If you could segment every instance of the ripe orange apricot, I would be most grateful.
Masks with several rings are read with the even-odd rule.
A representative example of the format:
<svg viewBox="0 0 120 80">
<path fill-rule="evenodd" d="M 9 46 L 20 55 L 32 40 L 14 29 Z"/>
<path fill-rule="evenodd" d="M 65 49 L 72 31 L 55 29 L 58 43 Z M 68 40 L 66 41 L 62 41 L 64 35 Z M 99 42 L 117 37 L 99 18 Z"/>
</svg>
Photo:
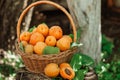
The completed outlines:
<svg viewBox="0 0 120 80">
<path fill-rule="evenodd" d="M 61 68 L 60 71 L 60 75 L 65 79 L 71 80 L 75 77 L 75 73 L 71 67 L 63 67 L 65 68 Z"/>
<path fill-rule="evenodd" d="M 55 63 L 51 63 L 47 65 L 46 66 L 44 69 L 45 74 L 49 77 L 55 77 L 59 75 L 59 70 L 60 72 L 59 66 Z"/>
<path fill-rule="evenodd" d="M 70 42 L 71 44 L 72 42 L 72 38 L 68 35 L 63 35 L 63 37 L 68 39 Z"/>
<path fill-rule="evenodd" d="M 56 46 L 62 51 L 68 50 L 70 47 L 70 41 L 66 38 L 62 37 L 62 38 L 58 40 Z"/>
<path fill-rule="evenodd" d="M 47 36 L 45 40 L 45 43 L 50 46 L 55 46 L 56 44 L 56 38 L 53 36 Z"/>
<path fill-rule="evenodd" d="M 25 46 L 29 43 L 26 41 L 21 41 L 21 42 L 25 48 Z"/>
<path fill-rule="evenodd" d="M 41 33 L 37 32 L 36 32 L 31 35 L 29 43 L 33 45 L 34 45 L 38 42 L 43 42 L 45 38 L 44 37 Z"/>
<path fill-rule="evenodd" d="M 37 32 L 37 28 L 34 28 L 32 32 L 32 34 L 36 32 Z"/>
<path fill-rule="evenodd" d="M 49 30 L 48 26 L 44 23 L 43 23 L 37 26 L 37 32 L 41 33 L 46 37 L 48 34 Z"/>
<path fill-rule="evenodd" d="M 54 36 L 56 39 L 60 39 L 63 35 L 63 32 L 60 26 L 52 26 L 49 30 L 49 34 L 50 36 Z"/>
<path fill-rule="evenodd" d="M 60 66 L 60 68 L 71 67 L 70 64 L 66 63 L 61 63 Z"/>
<path fill-rule="evenodd" d="M 34 52 L 39 55 L 41 55 L 42 54 L 44 49 L 47 45 L 43 42 L 37 42 L 35 46 L 34 47 Z"/>
<path fill-rule="evenodd" d="M 27 41 L 28 42 L 30 38 L 31 35 L 30 32 L 22 32 L 20 35 L 20 40 L 23 41 Z"/>
</svg>

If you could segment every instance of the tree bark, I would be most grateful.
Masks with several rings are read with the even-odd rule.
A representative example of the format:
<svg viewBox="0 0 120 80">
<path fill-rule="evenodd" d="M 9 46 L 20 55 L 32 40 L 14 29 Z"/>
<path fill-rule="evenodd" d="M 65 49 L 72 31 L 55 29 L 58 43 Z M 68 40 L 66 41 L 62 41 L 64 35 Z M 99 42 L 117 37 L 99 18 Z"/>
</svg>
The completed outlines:
<svg viewBox="0 0 120 80">
<path fill-rule="evenodd" d="M 20 13 L 22 9 L 22 4 L 24 3 L 19 0 L 0 0 L 0 40 L 1 38 L 0 44 L 0 48 L 8 49 L 6 48 L 10 47 L 9 48 L 11 47 L 12 48 L 10 45 L 12 44 L 13 46 L 15 39 L 16 28 L 15 30 L 16 26 L 17 20 Z"/>
<path fill-rule="evenodd" d="M 100 17 L 101 13 L 101 0 L 67 0 L 68 6 L 70 10 L 72 16 L 77 27 L 78 28 L 79 26 L 82 30 L 81 38 L 80 42 L 84 44 L 82 45 L 84 46 L 80 47 L 81 52 L 88 55 L 94 59 L 96 63 L 100 61 L 101 57 L 100 59 L 101 49 L 101 15 Z"/>
<path fill-rule="evenodd" d="M 0 40 L 1 38 L 0 44 L 0 48 L 2 48 L 6 50 L 14 50 L 15 48 L 14 44 L 16 39 L 16 27 L 17 21 L 21 12 L 22 12 L 22 10 L 32 2 L 36 1 L 34 0 L 23 0 L 25 1 L 17 0 L 0 0 Z M 30 20 L 27 24 L 29 23 L 30 25 Z"/>
</svg>

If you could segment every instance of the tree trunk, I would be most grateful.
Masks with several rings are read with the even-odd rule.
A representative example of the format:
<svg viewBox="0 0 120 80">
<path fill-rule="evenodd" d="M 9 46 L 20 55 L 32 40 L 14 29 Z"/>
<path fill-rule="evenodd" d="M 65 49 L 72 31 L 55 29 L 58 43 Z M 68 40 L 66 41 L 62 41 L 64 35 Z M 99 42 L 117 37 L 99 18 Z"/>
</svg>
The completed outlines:
<svg viewBox="0 0 120 80">
<path fill-rule="evenodd" d="M 0 44 L 0 48 L 8 49 L 6 48 L 10 47 L 9 48 L 11 47 L 10 44 L 14 44 L 15 38 L 16 29 L 15 29 L 18 17 L 18 16 L 20 13 L 21 12 L 23 3 L 19 0 L 0 0 L 0 40 L 1 38 Z"/>
<path fill-rule="evenodd" d="M 16 26 L 18 18 L 23 9 L 27 6 L 32 2 L 36 0 L 23 0 L 25 1 L 17 0 L 0 0 L 0 40 L 1 38 L 0 44 L 0 48 L 2 48 L 6 50 L 11 50 L 15 49 L 14 42 L 15 44 L 16 36 Z"/>
<path fill-rule="evenodd" d="M 101 47 L 101 15 L 100 17 L 101 13 L 101 0 L 67 0 L 68 6 L 70 10 L 72 16 L 74 20 L 77 27 L 78 28 L 79 26 L 82 30 L 81 38 L 80 42 L 84 44 L 82 45 L 84 46 L 80 47 L 81 52 L 88 55 L 94 59 L 96 63 L 100 61 L 101 57 L 100 59 Z"/>
</svg>

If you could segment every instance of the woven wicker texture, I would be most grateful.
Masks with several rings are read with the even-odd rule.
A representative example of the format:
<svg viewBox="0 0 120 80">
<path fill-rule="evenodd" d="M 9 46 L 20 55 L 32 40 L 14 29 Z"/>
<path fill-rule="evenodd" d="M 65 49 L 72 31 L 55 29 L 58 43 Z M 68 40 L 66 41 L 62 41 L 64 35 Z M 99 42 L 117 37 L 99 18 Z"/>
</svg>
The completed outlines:
<svg viewBox="0 0 120 80">
<path fill-rule="evenodd" d="M 21 55 L 23 61 L 27 69 L 28 70 L 35 73 L 39 73 L 44 72 L 44 67 L 48 64 L 52 62 L 59 64 L 61 63 L 70 61 L 71 58 L 73 54 L 77 51 L 77 47 L 74 47 L 70 49 L 63 52 L 58 53 L 60 54 L 43 55 L 31 54 L 32 55 L 25 53 L 19 49 L 19 45 L 18 45 L 20 41 L 19 39 L 20 35 L 20 27 L 22 20 L 25 15 L 29 10 L 31 8 L 34 6 L 36 6 L 42 4 L 49 4 L 59 9 L 63 12 L 65 13 L 69 20 L 72 28 L 73 29 L 74 41 L 75 43 L 76 41 L 76 29 L 75 25 L 71 16 L 67 11 L 66 9 L 56 3 L 49 1 L 38 1 L 36 2 L 35 2 L 28 6 L 22 13 L 19 18 L 17 25 L 17 33 L 18 43 L 16 43 L 16 52 Z"/>
</svg>

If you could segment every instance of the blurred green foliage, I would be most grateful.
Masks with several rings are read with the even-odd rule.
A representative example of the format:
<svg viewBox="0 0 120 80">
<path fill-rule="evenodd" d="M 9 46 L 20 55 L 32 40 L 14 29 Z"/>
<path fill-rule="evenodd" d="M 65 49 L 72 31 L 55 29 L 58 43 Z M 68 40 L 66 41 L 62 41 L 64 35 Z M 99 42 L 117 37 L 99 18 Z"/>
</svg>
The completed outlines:
<svg viewBox="0 0 120 80">
<path fill-rule="evenodd" d="M 74 54 L 70 62 L 71 67 L 72 67 L 75 72 L 75 76 L 73 80 L 84 80 L 84 77 L 87 72 L 88 72 L 89 68 L 87 67 L 93 67 L 94 63 L 94 60 L 90 57 L 81 53 L 77 52 L 79 53 Z"/>
<path fill-rule="evenodd" d="M 105 59 L 109 57 L 112 53 L 114 46 L 114 44 L 110 41 L 107 39 L 105 35 L 102 35 L 102 51 L 101 49 L 102 53 L 101 52 L 102 59 Z"/>
<path fill-rule="evenodd" d="M 0 65 L 0 80 L 12 80 L 14 77 L 17 69 L 18 69 L 23 66 L 23 63 L 20 57 L 14 53 L 10 51 L 9 51 L 5 52 L 4 56 L 5 55 L 3 59 L 1 60 Z"/>
<path fill-rule="evenodd" d="M 115 62 L 113 61 L 109 63 L 104 63 L 102 62 L 98 64 L 95 68 L 96 73 L 98 74 L 99 80 L 120 80 L 120 61 Z"/>
<path fill-rule="evenodd" d="M 110 57 L 110 55 L 115 54 L 113 52 L 114 44 L 110 41 L 109 41 L 105 35 L 102 35 L 102 51 L 101 49 L 102 53 L 101 54 L 102 58 L 101 62 L 95 66 L 95 70 L 98 75 L 99 80 L 120 80 L 120 61 L 119 60 L 115 61 L 112 60 L 108 62 L 105 62 L 106 59 Z"/>
</svg>

